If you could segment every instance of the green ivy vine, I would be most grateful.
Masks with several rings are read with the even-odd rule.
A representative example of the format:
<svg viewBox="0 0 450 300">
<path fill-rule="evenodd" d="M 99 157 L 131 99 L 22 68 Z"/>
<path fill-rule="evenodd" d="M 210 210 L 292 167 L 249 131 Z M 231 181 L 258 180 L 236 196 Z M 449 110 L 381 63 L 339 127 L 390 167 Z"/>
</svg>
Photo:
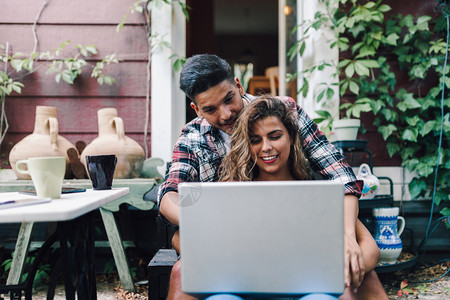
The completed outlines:
<svg viewBox="0 0 450 300">
<path fill-rule="evenodd" d="M 415 175 L 409 185 L 409 189 L 412 199 L 434 199 L 436 205 L 443 207 L 440 212 L 445 216 L 450 216 L 450 151 L 449 147 L 450 131 L 450 90 L 449 66 L 444 67 L 448 50 L 447 40 L 448 36 L 447 26 L 449 17 L 448 10 L 436 18 L 424 15 L 416 18 L 410 15 L 397 15 L 385 16 L 392 8 L 382 1 L 332 0 L 319 0 L 325 9 L 316 13 L 312 20 L 307 20 L 295 29 L 302 30 L 303 37 L 290 49 L 289 55 L 293 57 L 298 53 L 302 56 L 307 46 L 307 39 L 318 30 L 327 27 L 335 33 L 335 38 L 329 44 L 331 48 L 339 47 L 339 61 L 337 65 L 326 60 L 302 71 L 303 83 L 299 90 L 305 97 L 310 91 L 308 79 L 314 73 L 332 67 L 335 76 L 339 78 L 339 83 L 333 84 L 321 83 L 319 91 L 315 95 L 315 100 L 319 102 L 330 100 L 338 89 L 341 99 L 340 111 L 342 116 L 359 118 L 362 113 L 374 114 L 374 124 L 386 142 L 387 150 L 390 156 L 398 155 L 404 167 Z M 332 117 L 327 111 L 318 111 L 319 117 L 315 121 L 326 125 L 324 131 L 329 132 L 332 127 Z M 400 75 L 403 82 L 408 81 L 407 89 L 400 87 L 398 83 Z M 436 188 L 434 189 L 437 166 Z M 446 220 L 446 224 L 449 229 L 450 225 Z"/>
</svg>

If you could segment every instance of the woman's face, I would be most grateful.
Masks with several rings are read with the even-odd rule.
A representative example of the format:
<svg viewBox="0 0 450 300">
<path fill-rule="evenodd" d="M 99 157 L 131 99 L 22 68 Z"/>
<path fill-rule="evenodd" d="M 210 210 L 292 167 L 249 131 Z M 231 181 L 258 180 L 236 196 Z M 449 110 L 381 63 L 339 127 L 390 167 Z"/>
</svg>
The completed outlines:
<svg viewBox="0 0 450 300">
<path fill-rule="evenodd" d="M 289 171 L 288 161 L 292 142 L 287 130 L 278 117 L 270 116 L 255 122 L 249 133 L 251 146 L 252 156 L 256 160 L 256 164 L 259 170 L 258 180 L 289 180 L 293 178 Z"/>
</svg>

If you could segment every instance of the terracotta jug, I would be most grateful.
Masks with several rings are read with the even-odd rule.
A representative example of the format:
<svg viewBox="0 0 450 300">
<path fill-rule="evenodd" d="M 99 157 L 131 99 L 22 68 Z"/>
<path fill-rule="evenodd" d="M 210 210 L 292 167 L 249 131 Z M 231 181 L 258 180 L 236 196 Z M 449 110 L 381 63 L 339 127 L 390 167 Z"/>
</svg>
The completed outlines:
<svg viewBox="0 0 450 300">
<path fill-rule="evenodd" d="M 134 140 L 126 136 L 125 135 L 123 119 L 119 117 L 116 108 L 103 108 L 98 110 L 98 118 L 99 136 L 86 146 L 81 155 L 80 159 L 86 169 L 86 156 L 95 155 L 106 155 L 115 154 L 117 157 L 117 163 L 114 178 L 135 178 L 140 176 L 142 169 L 145 156 L 143 148 Z"/>
<path fill-rule="evenodd" d="M 17 172 L 16 165 L 16 161 L 27 159 L 31 157 L 43 157 L 66 156 L 66 171 L 65 178 L 70 178 L 72 174 L 67 153 L 67 149 L 76 147 L 65 138 L 59 135 L 58 131 L 57 108 L 50 106 L 37 106 L 36 111 L 35 124 L 33 133 L 27 136 L 17 143 L 12 149 L 9 156 L 9 161 L 14 172 L 18 179 L 31 179 L 29 175 Z"/>
</svg>

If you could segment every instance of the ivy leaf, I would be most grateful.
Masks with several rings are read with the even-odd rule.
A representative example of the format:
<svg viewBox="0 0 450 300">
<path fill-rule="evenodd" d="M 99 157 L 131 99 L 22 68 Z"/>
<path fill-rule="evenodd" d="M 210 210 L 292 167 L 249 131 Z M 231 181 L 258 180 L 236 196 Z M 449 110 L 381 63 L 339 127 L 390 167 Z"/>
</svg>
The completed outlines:
<svg viewBox="0 0 450 300">
<path fill-rule="evenodd" d="M 420 16 L 417 21 L 417 23 L 416 27 L 418 30 L 427 31 L 429 30 L 428 23 L 429 20 L 431 20 L 431 17 L 429 16 Z"/>
<path fill-rule="evenodd" d="M 371 34 L 374 39 L 377 40 L 381 40 L 382 38 L 382 31 L 379 31 L 374 33 L 372 34 Z M 381 18 L 379 21 L 381 22 Z"/>
<path fill-rule="evenodd" d="M 391 10 L 391 7 L 390 6 L 386 4 L 383 4 L 379 6 L 378 9 L 380 12 L 386 12 Z"/>
<path fill-rule="evenodd" d="M 345 59 L 341 61 L 338 63 L 338 68 L 342 68 L 348 65 L 351 61 L 350 59 Z"/>
<path fill-rule="evenodd" d="M 351 78 L 354 74 L 355 70 L 355 66 L 354 63 L 350 63 L 345 69 L 345 73 L 348 78 Z"/>
<path fill-rule="evenodd" d="M 426 69 L 421 65 L 416 65 L 414 66 L 413 66 L 410 72 L 412 75 L 418 78 L 423 79 L 425 77 Z"/>
<path fill-rule="evenodd" d="M 420 108 L 421 106 L 419 102 L 415 99 L 413 98 L 412 94 L 408 94 L 411 96 L 409 96 L 405 99 L 405 103 L 407 108 L 410 109 Z"/>
<path fill-rule="evenodd" d="M 403 97 L 404 101 L 399 103 L 397 106 L 402 112 L 404 112 L 409 109 L 413 109 L 422 107 L 421 106 L 420 103 L 416 100 L 414 98 L 412 93 L 406 93 L 402 95 L 401 96 L 402 99 Z M 402 93 L 398 93 L 398 95 L 396 96 L 398 96 Z"/>
<path fill-rule="evenodd" d="M 383 109 L 382 112 L 383 116 L 385 117 L 386 121 L 394 121 L 395 117 L 394 111 L 390 109 Z"/>
<path fill-rule="evenodd" d="M 302 96 L 305 97 L 307 96 L 309 89 L 309 83 L 306 79 L 305 77 L 303 80 L 303 84 L 299 91 L 298 92 L 298 93 L 302 93 Z"/>
<path fill-rule="evenodd" d="M 386 43 L 390 45 L 395 46 L 397 45 L 397 41 L 399 38 L 399 36 L 395 33 L 391 33 L 393 34 L 388 35 L 385 40 Z"/>
<path fill-rule="evenodd" d="M 445 84 L 447 88 L 450 88 L 450 77 L 446 77 L 445 80 Z"/>
<path fill-rule="evenodd" d="M 334 97 L 335 91 L 331 88 L 327 88 L 326 91 L 326 97 L 328 100 L 332 99 L 333 95 Z"/>
<path fill-rule="evenodd" d="M 19 82 L 16 82 L 11 85 L 11 86 L 14 91 L 19 94 L 21 93 L 21 87 L 25 86 L 23 84 Z"/>
<path fill-rule="evenodd" d="M 397 130 L 397 127 L 395 125 L 391 124 L 390 124 L 386 126 L 380 126 L 378 129 L 378 130 L 382 135 L 384 140 L 387 140 L 388 137 L 391 136 L 392 133 Z"/>
<path fill-rule="evenodd" d="M 443 215 L 446 216 L 450 216 L 450 209 L 449 207 L 445 207 L 439 212 Z"/>
<path fill-rule="evenodd" d="M 326 91 L 326 89 L 323 89 L 318 95 L 316 99 L 317 102 L 320 102 L 324 96 Z"/>
<path fill-rule="evenodd" d="M 299 52 L 300 56 L 303 56 L 303 54 L 306 48 L 306 44 L 307 43 L 303 42 L 300 47 Z"/>
<path fill-rule="evenodd" d="M 337 42 L 338 47 L 341 51 L 345 51 L 348 50 L 349 46 L 349 39 L 344 37 L 339 37 L 338 41 Z"/>
<path fill-rule="evenodd" d="M 379 63 L 375 60 L 359 60 L 356 62 L 358 62 L 363 65 L 367 67 L 368 68 L 378 68 L 380 67 Z"/>
<path fill-rule="evenodd" d="M 104 75 L 104 82 L 109 85 L 113 85 L 116 81 L 115 78 L 114 78 L 111 76 L 106 75 L 105 77 Z"/>
<path fill-rule="evenodd" d="M 415 199 L 420 196 L 421 193 L 427 189 L 426 184 L 426 182 L 417 178 L 415 178 L 408 184 L 410 193 L 412 199 Z"/>
<path fill-rule="evenodd" d="M 434 169 L 435 168 L 426 164 L 420 163 L 416 166 L 415 171 L 417 171 L 418 175 L 425 177 L 426 177 L 433 173 Z"/>
<path fill-rule="evenodd" d="M 413 126 L 417 126 L 415 125 L 421 120 L 419 116 L 416 115 L 412 118 L 410 118 L 406 117 L 406 121 L 409 125 Z"/>
<path fill-rule="evenodd" d="M 443 127 L 443 128 L 445 132 L 449 132 L 450 130 L 450 113 L 447 113 L 444 118 Z M 440 131 L 440 128 L 439 129 Z"/>
<path fill-rule="evenodd" d="M 363 57 L 369 57 L 375 55 L 375 49 L 374 51 L 373 47 L 369 47 L 363 46 L 365 47 L 361 47 L 361 48 L 358 55 L 354 58 L 357 59 Z"/>
<path fill-rule="evenodd" d="M 370 74 L 369 69 L 364 65 L 358 61 L 355 61 L 354 66 L 354 68 L 356 72 L 359 76 L 369 76 Z"/>
<path fill-rule="evenodd" d="M 352 81 L 349 82 L 349 87 L 350 91 L 356 95 L 360 94 L 359 93 L 360 88 L 359 86 L 356 82 Z"/>
<path fill-rule="evenodd" d="M 418 130 L 415 128 L 408 128 L 403 132 L 402 137 L 402 139 L 405 140 L 413 142 L 417 142 L 417 140 Z"/>
<path fill-rule="evenodd" d="M 421 127 L 420 132 L 421 136 L 425 136 L 427 134 L 432 131 L 435 126 L 436 121 L 432 120 L 431 120 L 429 121 L 428 121 Z"/>
<path fill-rule="evenodd" d="M 87 45 L 86 44 L 85 49 L 92 54 L 97 54 L 98 52 L 95 46 L 93 45 Z"/>
<path fill-rule="evenodd" d="M 349 86 L 349 82 L 352 82 L 348 80 L 345 80 L 344 82 L 343 80 L 340 88 L 340 96 L 343 96 L 344 95 L 346 91 Z"/>
</svg>

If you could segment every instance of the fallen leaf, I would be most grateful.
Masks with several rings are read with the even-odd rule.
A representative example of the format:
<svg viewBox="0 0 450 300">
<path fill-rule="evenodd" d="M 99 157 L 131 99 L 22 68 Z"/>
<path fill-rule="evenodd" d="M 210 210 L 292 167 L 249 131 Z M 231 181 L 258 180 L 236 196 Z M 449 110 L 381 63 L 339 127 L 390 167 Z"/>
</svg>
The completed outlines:
<svg viewBox="0 0 450 300">
<path fill-rule="evenodd" d="M 407 285 L 408 287 L 408 281 L 407 280 L 403 280 L 400 285 L 400 289 L 403 290 Z"/>
</svg>

